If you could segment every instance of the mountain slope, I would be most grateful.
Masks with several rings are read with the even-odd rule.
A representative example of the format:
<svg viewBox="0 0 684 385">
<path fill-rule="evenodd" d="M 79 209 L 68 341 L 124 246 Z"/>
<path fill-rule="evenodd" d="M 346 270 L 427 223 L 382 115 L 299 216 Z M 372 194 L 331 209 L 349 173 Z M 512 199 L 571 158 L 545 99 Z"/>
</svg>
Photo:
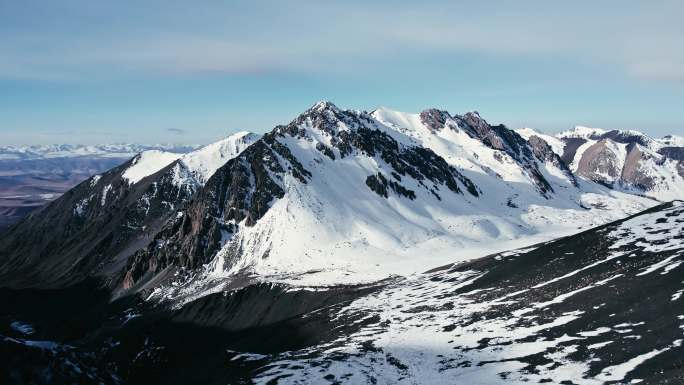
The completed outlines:
<svg viewBox="0 0 684 385">
<path fill-rule="evenodd" d="M 183 156 L 154 150 L 142 153 L 127 164 L 84 183 L 59 200 L 11 229 L 0 241 L 1 273 L 14 286 L 60 287 L 96 275 L 115 287 L 118 296 L 138 292 L 155 293 L 155 298 L 185 301 L 226 287 L 237 276 L 252 275 L 285 282 L 315 283 L 370 282 L 395 274 L 407 275 L 453 259 L 456 250 L 462 260 L 546 240 L 613 220 L 652 205 L 652 201 L 577 179 L 547 143 L 533 136 L 528 140 L 502 125 L 491 126 L 475 112 L 456 116 L 433 108 L 414 115 L 382 109 L 370 113 L 340 109 L 330 103 L 321 101 L 286 125 L 277 127 L 262 137 L 241 133 Z"/>
<path fill-rule="evenodd" d="M 310 384 L 347 383 L 353 384 L 452 383 L 468 382 L 492 384 L 553 383 L 597 384 L 610 383 L 678 383 L 682 381 L 683 293 L 681 278 L 684 247 L 684 202 L 661 205 L 634 217 L 530 248 L 501 253 L 470 262 L 452 264 L 408 277 L 396 277 L 369 285 L 347 285 L 306 287 L 241 278 L 222 291 L 200 297 L 177 308 L 130 296 L 110 302 L 108 294 L 86 284 L 60 291 L 0 290 L 0 349 L 8 359 L 0 361 L 0 382 L 23 383 L 89 383 L 204 384 L 229 383 Z"/>
<path fill-rule="evenodd" d="M 494 255 L 470 263 L 447 266 L 422 275 L 403 280 L 353 302 L 331 317 L 332 325 L 353 319 L 366 321 L 360 329 L 351 333 L 341 332 L 336 339 L 311 348 L 256 358 L 262 363 L 255 382 L 286 384 L 335 382 L 360 384 L 451 383 L 519 384 L 540 382 L 586 384 L 621 383 L 678 383 L 684 380 L 683 364 L 684 290 L 681 277 L 684 248 L 684 202 L 679 201 L 660 206 L 634 217 L 528 249 Z"/>
<path fill-rule="evenodd" d="M 30 212 L 43 206 L 90 177 L 104 172 L 122 164 L 140 152 L 152 150 L 162 151 L 166 153 L 186 153 L 194 150 L 198 146 L 163 145 L 109 144 L 111 145 L 53 145 L 31 146 L 0 146 L 0 230 L 16 222 Z"/>
</svg>

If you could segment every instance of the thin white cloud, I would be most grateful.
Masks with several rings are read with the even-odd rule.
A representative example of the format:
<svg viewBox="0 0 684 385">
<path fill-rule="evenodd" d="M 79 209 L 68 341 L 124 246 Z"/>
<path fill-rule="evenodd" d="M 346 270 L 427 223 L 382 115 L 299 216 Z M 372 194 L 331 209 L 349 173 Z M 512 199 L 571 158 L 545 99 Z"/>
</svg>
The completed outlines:
<svg viewBox="0 0 684 385">
<path fill-rule="evenodd" d="M 205 8 L 187 8 L 185 18 L 154 16 L 159 9 L 149 8 L 149 20 L 146 24 L 142 14 L 137 22 L 101 24 L 74 16 L 72 23 L 84 23 L 81 33 L 45 30 L 4 30 L 0 40 L 0 78 L 70 79 L 111 76 L 121 73 L 188 74 L 214 72 L 233 74 L 258 74 L 262 73 L 363 71 L 368 61 L 395 63 L 406 57 L 439 54 L 484 54 L 496 57 L 553 55 L 565 61 L 597 66 L 638 78 L 679 81 L 684 79 L 683 51 L 684 30 L 679 19 L 684 12 L 684 3 L 675 1 L 636 2 L 630 1 L 574 2 L 502 1 L 479 5 L 468 2 L 401 2 L 364 4 L 299 2 L 273 2 L 218 8 L 213 13 Z M 192 21 L 185 25 L 178 22 L 185 19 Z"/>
</svg>

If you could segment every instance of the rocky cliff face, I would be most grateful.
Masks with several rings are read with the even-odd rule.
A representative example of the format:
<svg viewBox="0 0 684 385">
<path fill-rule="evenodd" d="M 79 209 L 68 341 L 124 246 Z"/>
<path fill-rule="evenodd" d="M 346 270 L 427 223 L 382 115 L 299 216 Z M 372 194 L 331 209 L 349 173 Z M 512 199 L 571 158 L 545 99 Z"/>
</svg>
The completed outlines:
<svg viewBox="0 0 684 385">
<path fill-rule="evenodd" d="M 265 212 L 274 199 L 282 198 L 284 192 L 280 185 L 274 180 L 286 172 L 296 176 L 301 182 L 306 183 L 305 175 L 309 174 L 300 164 L 287 162 L 285 167 L 279 162 L 277 152 L 268 144 L 273 142 L 272 136 L 267 136 L 248 148 L 237 158 L 231 160 L 216 172 L 187 208 L 176 217 L 170 220 L 150 245 L 130 258 L 125 269 L 123 287 L 129 289 L 146 275 L 151 277 L 170 266 L 192 269 L 208 262 L 225 242 L 225 238 L 236 231 L 237 224 L 244 221 L 246 226 L 253 225 Z M 279 148 L 281 152 L 287 156 L 287 149 Z"/>
</svg>

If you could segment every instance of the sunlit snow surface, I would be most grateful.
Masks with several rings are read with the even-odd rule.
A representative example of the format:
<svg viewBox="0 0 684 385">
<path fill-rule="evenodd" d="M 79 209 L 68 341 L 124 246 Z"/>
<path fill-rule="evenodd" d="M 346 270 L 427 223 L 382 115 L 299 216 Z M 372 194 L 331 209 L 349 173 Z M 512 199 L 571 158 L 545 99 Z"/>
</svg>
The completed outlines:
<svg viewBox="0 0 684 385">
<path fill-rule="evenodd" d="M 146 177 L 157 172 L 182 156 L 182 154 L 166 152 L 157 150 L 149 150 L 137 155 L 132 164 L 122 175 L 130 184 L 134 184 Z"/>
<path fill-rule="evenodd" d="M 656 383 L 662 368 L 655 359 L 682 357 L 682 340 L 684 336 L 684 305 L 681 298 L 684 271 L 679 264 L 684 258 L 684 204 L 676 201 L 670 208 L 631 219 L 618 226 L 612 226 L 542 245 L 538 249 L 505 253 L 478 261 L 400 280 L 380 291 L 352 302 L 331 321 L 331 328 L 357 323 L 363 326 L 328 343 L 263 359 L 264 365 L 258 372 L 256 383 L 311 384 L 335 382 L 354 384 L 508 384 L 548 382 L 554 383 L 597 384 L 613 381 L 621 383 L 638 382 L 641 375 Z"/>
</svg>

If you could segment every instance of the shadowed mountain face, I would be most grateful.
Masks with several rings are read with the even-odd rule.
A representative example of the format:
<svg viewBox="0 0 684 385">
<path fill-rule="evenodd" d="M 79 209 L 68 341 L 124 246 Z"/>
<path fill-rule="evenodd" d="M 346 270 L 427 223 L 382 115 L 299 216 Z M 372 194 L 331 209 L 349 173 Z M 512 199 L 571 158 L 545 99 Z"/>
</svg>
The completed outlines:
<svg viewBox="0 0 684 385">
<path fill-rule="evenodd" d="M 113 286 L 121 280 L 118 275 L 129 256 L 149 243 L 162 225 L 182 207 L 215 169 L 257 139 L 253 134 L 239 133 L 204 148 L 184 154 L 151 150 L 140 153 L 119 166 L 88 178 L 37 212 L 31 214 L 7 230 L 0 239 L 0 276 L 8 287 L 61 288 L 91 278 L 101 279 Z"/>
<path fill-rule="evenodd" d="M 47 145 L 25 146 L 0 146 L 0 230 L 16 222 L 30 212 L 45 205 L 76 185 L 94 175 L 104 172 L 124 163 L 141 151 L 162 150 L 179 153 L 184 153 L 194 150 L 197 146 L 115 144 L 111 145 Z"/>
<path fill-rule="evenodd" d="M 62 194 L 93 175 L 106 171 L 123 163 L 130 158 L 91 158 L 75 157 L 73 158 L 41 159 L 0 159 L 0 230 L 16 222 L 30 212 L 42 207 Z"/>
<path fill-rule="evenodd" d="M 181 204 L 191 196 L 195 188 L 191 185 L 177 185 L 173 182 L 174 167 L 170 166 L 153 176 L 131 186 L 122 174 L 135 162 L 135 158 L 120 166 L 83 182 L 41 210 L 33 213 L 16 225 L 8 229 L 0 239 L 0 268 L 4 285 L 18 287 L 64 287 L 94 276 L 106 274 L 108 268 L 114 268 L 122 263 L 132 251 L 149 242 L 149 238 L 174 209 L 175 205 Z"/>
</svg>

